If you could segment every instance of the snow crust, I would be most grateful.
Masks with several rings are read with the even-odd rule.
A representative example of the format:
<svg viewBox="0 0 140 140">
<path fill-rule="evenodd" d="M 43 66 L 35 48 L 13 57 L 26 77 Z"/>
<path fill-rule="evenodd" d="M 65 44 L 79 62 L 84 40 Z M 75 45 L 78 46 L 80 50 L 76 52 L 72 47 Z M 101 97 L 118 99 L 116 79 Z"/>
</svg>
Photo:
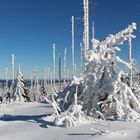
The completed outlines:
<svg viewBox="0 0 140 140">
<path fill-rule="evenodd" d="M 136 122 L 133 123 L 129 122 L 116 121 L 112 122 L 113 121 L 109 121 L 95 120 L 97 121 L 91 124 L 84 124 L 81 126 L 64 128 L 62 127 L 54 127 L 54 124 L 50 122 L 53 120 L 52 116 L 47 116 L 50 117 L 50 121 L 45 121 L 41 119 L 46 116 L 46 114 L 50 115 L 54 111 L 52 107 L 48 104 L 43 104 L 35 102 L 36 103 L 18 103 L 10 104 L 6 106 L 1 106 L 0 111 L 1 109 L 1 116 L 3 113 L 3 117 L 0 118 L 0 140 L 12 140 L 10 139 L 17 140 L 24 140 L 26 137 L 26 140 L 39 140 L 37 139 L 46 140 L 72 140 L 70 139 L 77 140 L 113 140 L 111 139 L 118 140 L 118 139 L 125 140 L 139 140 L 140 136 L 139 130 L 140 126 L 140 123 Z"/>
</svg>

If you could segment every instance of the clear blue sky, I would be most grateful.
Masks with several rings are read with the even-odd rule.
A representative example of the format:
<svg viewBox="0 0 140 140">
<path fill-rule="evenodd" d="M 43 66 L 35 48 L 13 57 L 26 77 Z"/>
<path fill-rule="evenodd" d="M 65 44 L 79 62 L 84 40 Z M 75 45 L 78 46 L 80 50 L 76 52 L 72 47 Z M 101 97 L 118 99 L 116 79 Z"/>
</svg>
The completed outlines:
<svg viewBox="0 0 140 140">
<path fill-rule="evenodd" d="M 76 19 L 75 28 L 75 47 L 76 61 L 77 65 L 81 65 L 79 63 L 80 58 L 79 53 L 79 44 L 82 40 L 83 24 L 82 20 L 83 14 L 83 0 L 0 0 L 0 70 L 2 74 L 2 78 L 6 77 L 5 76 L 5 67 L 7 66 L 9 69 L 9 78 L 11 74 L 11 55 L 13 52 L 16 56 L 16 68 L 20 62 L 25 78 L 29 78 L 32 69 L 35 65 L 39 68 L 40 77 L 42 77 L 43 69 L 49 66 L 51 67 L 52 59 L 52 44 L 56 42 L 57 59 L 59 51 L 63 55 L 64 48 L 67 47 L 68 57 L 68 67 L 71 68 L 71 16 L 74 15 Z M 129 24 L 133 22 L 137 23 L 138 28 L 135 34 L 137 37 L 133 42 L 133 55 L 139 64 L 140 62 L 140 12 L 140 0 L 90 0 L 90 25 L 94 17 L 95 22 L 95 34 L 96 38 L 101 40 L 105 38 L 109 33 L 113 34 L 119 31 L 124 28 Z M 120 55 L 125 59 L 127 59 L 127 43 L 122 48 L 122 52 Z"/>
</svg>

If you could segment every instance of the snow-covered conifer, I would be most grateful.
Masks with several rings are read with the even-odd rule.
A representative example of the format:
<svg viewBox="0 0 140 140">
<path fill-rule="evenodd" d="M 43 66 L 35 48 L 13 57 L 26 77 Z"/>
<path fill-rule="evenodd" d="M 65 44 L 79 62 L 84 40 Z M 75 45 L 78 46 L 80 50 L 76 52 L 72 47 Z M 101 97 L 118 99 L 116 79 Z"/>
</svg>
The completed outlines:
<svg viewBox="0 0 140 140">
<path fill-rule="evenodd" d="M 18 69 L 17 77 L 16 90 L 14 94 L 14 101 L 17 102 L 22 102 L 26 101 L 27 93 L 27 91 L 26 93 L 24 89 L 25 87 L 23 77 L 23 75 L 20 69 L 20 65 L 19 67 L 19 71 Z"/>
</svg>

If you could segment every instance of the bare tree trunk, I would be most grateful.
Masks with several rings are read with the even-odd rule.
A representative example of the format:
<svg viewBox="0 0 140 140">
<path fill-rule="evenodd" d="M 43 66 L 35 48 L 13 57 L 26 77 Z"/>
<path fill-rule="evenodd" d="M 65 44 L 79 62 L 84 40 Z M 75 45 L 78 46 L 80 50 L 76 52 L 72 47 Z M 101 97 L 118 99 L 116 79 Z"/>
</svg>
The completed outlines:
<svg viewBox="0 0 140 140">
<path fill-rule="evenodd" d="M 6 85 L 5 85 L 7 89 L 8 87 L 8 68 L 6 66 L 6 74 L 5 72 L 6 76 L 5 74 L 6 78 L 5 76 L 6 80 Z"/>
<path fill-rule="evenodd" d="M 55 71 L 56 59 L 56 55 L 55 48 L 55 44 L 53 44 L 53 83 L 54 85 L 53 86 L 55 87 Z"/>
<path fill-rule="evenodd" d="M 83 72 L 83 48 L 81 42 L 80 44 L 80 60 L 81 58 L 80 69 L 82 75 Z"/>
<path fill-rule="evenodd" d="M 61 54 L 59 54 L 59 89 L 61 89 Z"/>
<path fill-rule="evenodd" d="M 15 57 L 13 53 L 12 55 L 12 83 L 14 86 L 15 76 Z"/>
<path fill-rule="evenodd" d="M 74 43 L 74 16 L 72 16 L 72 79 L 74 75 L 74 62 L 75 64 L 74 59 L 74 46 L 75 48 Z"/>
<path fill-rule="evenodd" d="M 84 3 L 84 57 L 86 60 L 86 55 L 87 51 L 89 48 L 89 0 L 84 0 L 83 3 L 84 1 L 83 5 Z"/>
<path fill-rule="evenodd" d="M 64 84 L 66 84 L 66 61 L 67 49 L 65 47 L 64 54 Z"/>
<path fill-rule="evenodd" d="M 131 66 L 131 68 L 129 70 L 129 79 L 130 87 L 132 87 L 133 78 L 132 80 L 133 77 L 132 72 L 132 43 L 131 32 L 129 33 L 128 44 L 128 60 Z"/>
</svg>

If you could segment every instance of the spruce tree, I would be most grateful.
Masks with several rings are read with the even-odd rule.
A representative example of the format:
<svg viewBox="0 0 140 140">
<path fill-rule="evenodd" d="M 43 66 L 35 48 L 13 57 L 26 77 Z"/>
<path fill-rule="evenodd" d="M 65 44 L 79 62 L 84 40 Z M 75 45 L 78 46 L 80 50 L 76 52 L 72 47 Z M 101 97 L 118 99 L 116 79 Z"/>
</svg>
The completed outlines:
<svg viewBox="0 0 140 140">
<path fill-rule="evenodd" d="M 23 75 L 21 71 L 20 72 L 20 68 L 19 68 L 17 76 L 16 90 L 14 96 L 14 100 L 17 102 L 22 102 L 29 101 L 30 100 L 28 96 L 28 92 L 27 88 L 25 88 L 24 80 L 23 79 Z"/>
</svg>

